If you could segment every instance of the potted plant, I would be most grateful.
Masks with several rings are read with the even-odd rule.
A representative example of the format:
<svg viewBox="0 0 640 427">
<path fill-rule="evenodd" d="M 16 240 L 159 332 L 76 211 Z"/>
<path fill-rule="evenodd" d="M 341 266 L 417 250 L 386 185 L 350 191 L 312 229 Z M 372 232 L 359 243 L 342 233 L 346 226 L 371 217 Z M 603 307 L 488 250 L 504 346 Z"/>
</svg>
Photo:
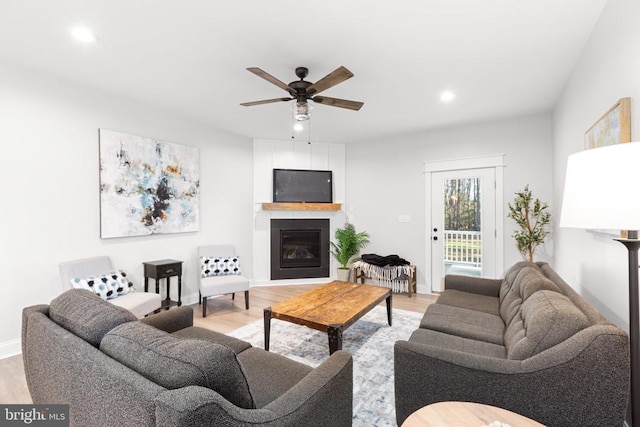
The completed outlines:
<svg viewBox="0 0 640 427">
<path fill-rule="evenodd" d="M 513 234 L 518 249 L 526 261 L 533 262 L 533 255 L 537 246 L 542 245 L 549 233 L 546 228 L 550 221 L 551 214 L 546 211 L 549 204 L 541 202 L 538 198 L 534 199 L 531 191 L 527 185 L 522 192 L 515 192 L 514 204 L 508 203 L 509 212 L 507 216 L 513 219 L 519 227 Z"/>
<path fill-rule="evenodd" d="M 357 233 L 353 224 L 345 223 L 344 228 L 338 228 L 335 232 L 335 241 L 330 242 L 331 247 L 330 252 L 339 264 L 338 271 L 338 280 L 345 281 L 349 281 L 349 269 L 348 265 L 349 261 L 363 249 L 364 249 L 369 242 L 369 237 L 368 233 L 364 232 Z"/>
</svg>

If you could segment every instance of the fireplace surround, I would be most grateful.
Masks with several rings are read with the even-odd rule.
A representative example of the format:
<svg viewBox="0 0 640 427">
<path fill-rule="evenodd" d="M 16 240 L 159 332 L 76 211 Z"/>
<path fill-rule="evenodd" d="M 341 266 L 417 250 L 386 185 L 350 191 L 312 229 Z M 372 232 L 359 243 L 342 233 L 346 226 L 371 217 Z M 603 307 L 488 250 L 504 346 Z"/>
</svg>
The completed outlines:
<svg viewBox="0 0 640 427">
<path fill-rule="evenodd" d="M 330 223 L 329 219 L 271 219 L 271 237 L 270 241 L 271 265 L 271 280 L 286 279 L 329 277 L 329 235 Z"/>
</svg>

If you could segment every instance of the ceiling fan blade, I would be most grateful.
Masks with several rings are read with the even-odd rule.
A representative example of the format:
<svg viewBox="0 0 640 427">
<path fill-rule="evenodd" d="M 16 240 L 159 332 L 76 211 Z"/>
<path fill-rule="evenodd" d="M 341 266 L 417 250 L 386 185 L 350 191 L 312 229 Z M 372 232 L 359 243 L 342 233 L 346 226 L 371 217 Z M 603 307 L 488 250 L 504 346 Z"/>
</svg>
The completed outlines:
<svg viewBox="0 0 640 427">
<path fill-rule="evenodd" d="M 295 90 L 294 90 L 286 84 L 278 79 L 272 76 L 261 69 L 256 67 L 248 67 L 247 70 L 277 86 L 292 94 L 295 94 Z"/>
<path fill-rule="evenodd" d="M 341 66 L 335 70 L 324 77 L 307 88 L 307 93 L 311 96 L 315 95 L 348 79 L 355 75 L 343 66 Z"/>
<path fill-rule="evenodd" d="M 321 96 L 316 97 L 312 98 L 313 101 L 324 105 L 332 106 L 349 109 L 357 111 L 365 104 L 363 102 L 347 100 L 329 97 Z"/>
<path fill-rule="evenodd" d="M 295 98 L 274 98 L 276 99 L 271 99 L 256 101 L 242 103 L 239 105 L 246 106 L 250 106 L 259 105 L 283 101 L 289 101 Z"/>
</svg>

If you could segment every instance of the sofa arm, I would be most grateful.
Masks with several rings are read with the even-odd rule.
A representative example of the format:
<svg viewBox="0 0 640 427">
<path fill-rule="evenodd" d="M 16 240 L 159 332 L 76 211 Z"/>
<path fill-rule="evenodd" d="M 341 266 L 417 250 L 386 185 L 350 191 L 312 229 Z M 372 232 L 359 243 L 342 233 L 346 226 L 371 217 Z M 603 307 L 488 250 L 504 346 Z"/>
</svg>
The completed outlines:
<svg viewBox="0 0 640 427">
<path fill-rule="evenodd" d="M 307 426 L 311 427 L 338 426 L 350 427 L 352 422 L 353 378 L 353 364 L 351 355 L 343 351 L 337 351 L 284 394 L 263 408 L 259 409 L 242 409 L 231 404 L 214 391 L 202 387 L 192 386 L 164 392 L 156 398 L 156 422 L 158 426 L 201 427 L 218 425 L 231 426 L 261 425 L 270 426 Z"/>
<path fill-rule="evenodd" d="M 145 317 L 140 319 L 139 321 L 169 333 L 172 333 L 185 328 L 193 326 L 193 309 L 190 307 L 182 306 Z"/>
<path fill-rule="evenodd" d="M 495 279 L 491 279 L 449 274 L 445 276 L 444 286 L 445 290 L 450 289 L 471 293 L 495 297 L 499 297 L 499 291 L 503 280 Z"/>
<path fill-rule="evenodd" d="M 628 371 L 628 343 L 622 334 L 603 334 L 595 336 L 587 334 L 576 341 L 559 346 L 546 355 L 542 353 L 524 361 L 508 360 L 488 357 L 407 341 L 396 341 L 394 348 L 395 390 L 397 422 L 400 426 L 410 414 L 424 406 L 441 401 L 471 401 L 501 407 L 538 421 L 550 427 L 573 425 L 587 426 L 622 425 L 626 409 L 629 382 Z M 579 341 L 585 341 L 587 345 L 580 345 Z"/>
</svg>

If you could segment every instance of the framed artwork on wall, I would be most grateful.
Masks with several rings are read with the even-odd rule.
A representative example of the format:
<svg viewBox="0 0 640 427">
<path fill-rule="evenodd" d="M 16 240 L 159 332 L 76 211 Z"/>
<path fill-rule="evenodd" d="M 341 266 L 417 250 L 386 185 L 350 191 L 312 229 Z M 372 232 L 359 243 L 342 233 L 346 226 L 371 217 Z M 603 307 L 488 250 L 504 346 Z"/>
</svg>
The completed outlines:
<svg viewBox="0 0 640 427">
<path fill-rule="evenodd" d="M 585 132 L 585 149 L 589 149 L 621 143 L 626 143 L 631 141 L 631 127 L 630 98 L 626 97 L 619 100 Z"/>
<path fill-rule="evenodd" d="M 173 233 L 194 232 L 199 230 L 199 149 L 146 137 L 137 136 L 99 128 L 100 198 L 100 238 L 111 238 Z"/>
<path fill-rule="evenodd" d="M 600 117 L 585 133 L 585 149 L 589 149 L 616 144 L 631 142 L 631 128 L 630 97 L 619 99 L 602 117 Z M 604 235 L 608 237 L 617 237 L 626 238 L 626 230 L 592 229 L 588 229 L 589 232 Z"/>
</svg>

